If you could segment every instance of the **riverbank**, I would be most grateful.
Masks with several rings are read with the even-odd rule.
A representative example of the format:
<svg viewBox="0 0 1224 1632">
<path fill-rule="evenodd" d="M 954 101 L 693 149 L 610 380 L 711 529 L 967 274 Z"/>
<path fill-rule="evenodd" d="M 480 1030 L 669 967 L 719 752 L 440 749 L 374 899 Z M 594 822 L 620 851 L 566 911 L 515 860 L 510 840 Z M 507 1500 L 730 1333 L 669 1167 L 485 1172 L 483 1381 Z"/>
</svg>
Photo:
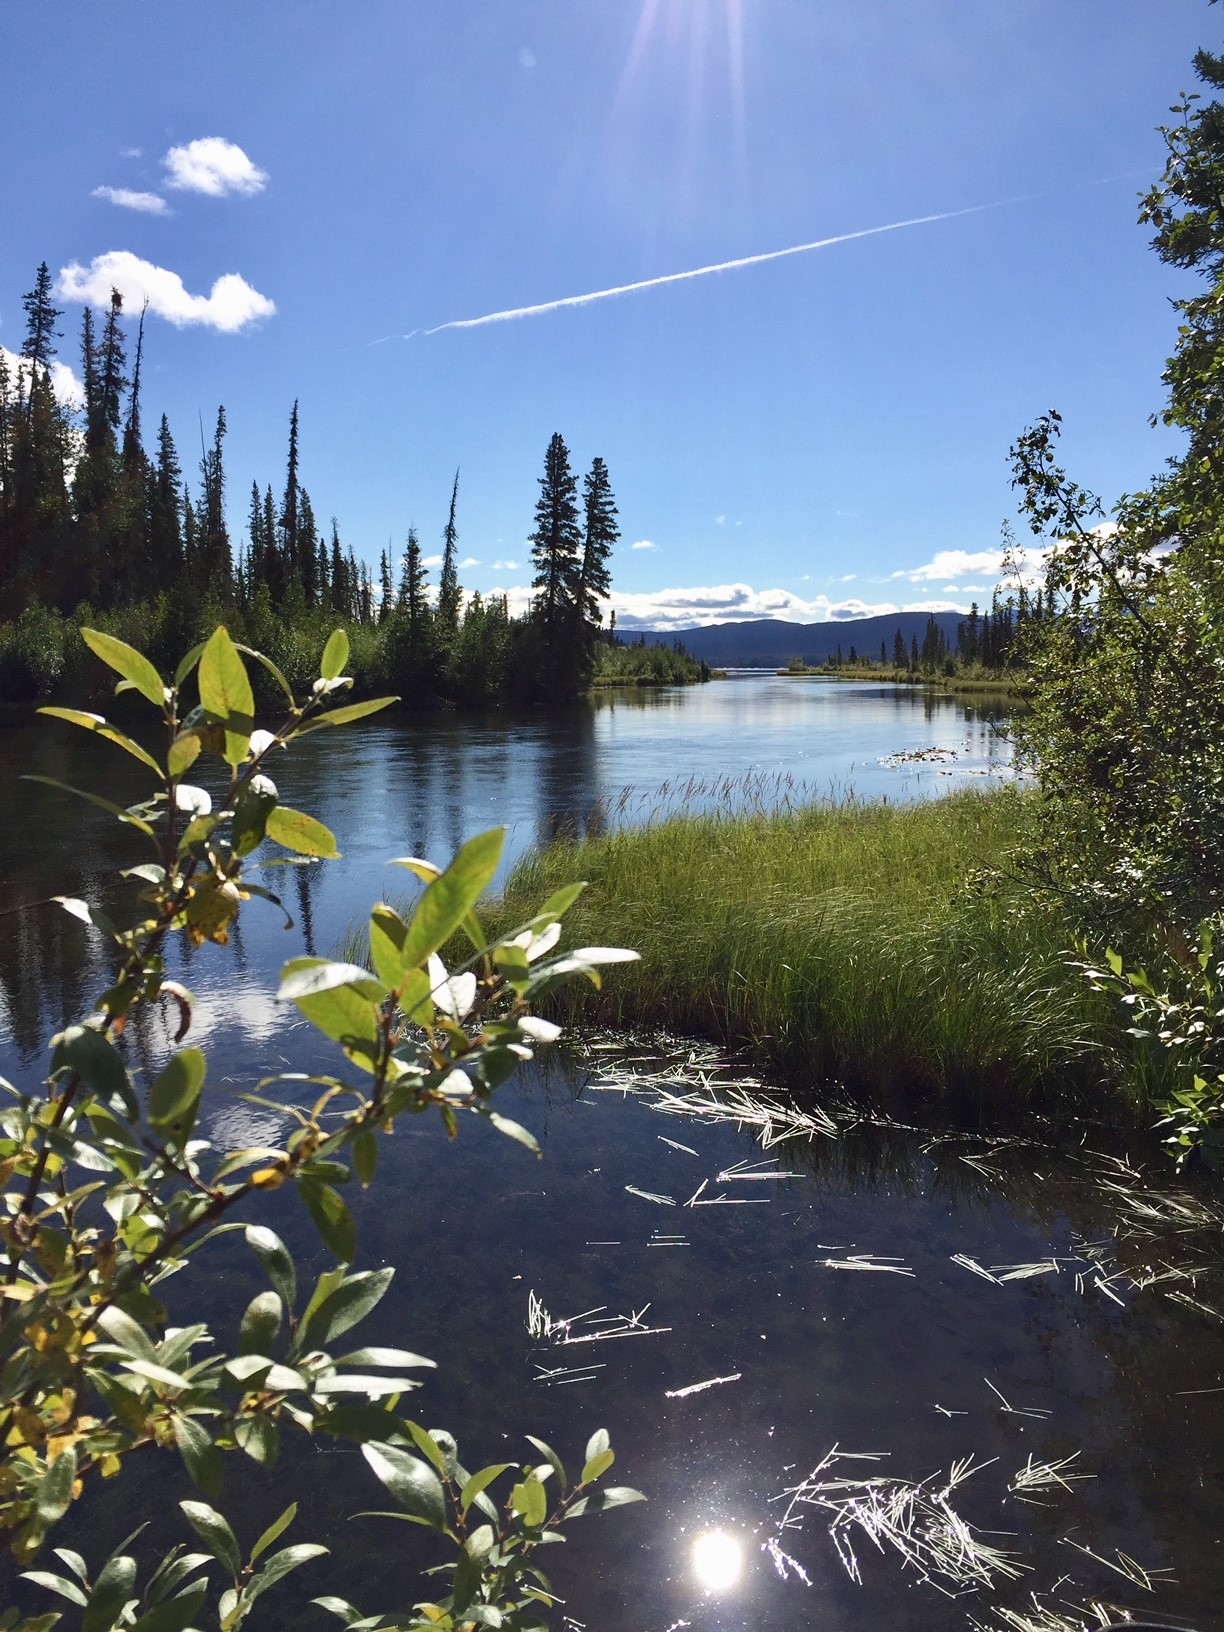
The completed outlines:
<svg viewBox="0 0 1224 1632">
<path fill-rule="evenodd" d="M 576 844 L 558 844 L 531 856 L 513 873 L 497 918 L 520 919 L 559 884 L 584 877 L 590 886 L 566 922 L 572 940 L 631 946 L 641 952 L 641 963 L 617 968 L 599 992 L 587 989 L 557 999 L 568 1018 L 614 1027 L 667 1029 L 749 1047 L 763 1063 L 796 1079 L 835 1076 L 857 1090 L 903 1098 L 919 1094 L 993 1113 L 1070 1098 L 1103 1111 L 1108 1098 L 1118 1109 L 1146 1098 L 1143 1073 L 1109 1003 L 1089 991 L 1066 959 L 1074 930 L 1055 908 L 1039 903 L 1008 863 L 1039 813 L 1032 795 L 1013 789 L 964 792 L 907 809 L 883 804 L 815 805 L 778 815 L 682 817 Z"/>
<path fill-rule="evenodd" d="M 890 684 L 913 689 L 929 689 L 968 695 L 982 694 L 1018 699 L 1032 696 L 1032 684 L 1025 675 L 993 675 L 981 676 L 911 673 L 884 666 L 857 665 L 852 668 L 834 665 L 811 666 L 791 666 L 775 671 L 781 677 L 798 679 L 816 677 L 848 682 L 869 682 Z"/>
</svg>

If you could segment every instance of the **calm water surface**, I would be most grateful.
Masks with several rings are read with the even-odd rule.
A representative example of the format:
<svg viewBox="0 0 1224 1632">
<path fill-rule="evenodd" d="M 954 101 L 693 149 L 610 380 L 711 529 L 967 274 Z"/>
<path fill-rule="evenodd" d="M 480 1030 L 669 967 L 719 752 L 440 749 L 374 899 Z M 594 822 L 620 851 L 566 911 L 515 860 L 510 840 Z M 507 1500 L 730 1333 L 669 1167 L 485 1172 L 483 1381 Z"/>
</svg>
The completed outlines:
<svg viewBox="0 0 1224 1632">
<path fill-rule="evenodd" d="M 416 1120 L 385 1142 L 378 1184 L 356 1199 L 363 1266 L 396 1263 L 397 1282 L 359 1337 L 424 1351 L 440 1366 L 409 1406 L 421 1420 L 456 1431 L 467 1466 L 529 1454 L 522 1434 L 543 1436 L 573 1465 L 593 1428 L 607 1425 L 619 1456 L 612 1478 L 647 1491 L 649 1503 L 580 1522 L 548 1561 L 565 1602 L 565 1632 L 946 1629 L 998 1624 L 995 1608 L 1096 1599 L 1215 1625 L 1224 1613 L 1224 1359 L 1221 1347 L 1220 1221 L 1208 1194 L 1192 1227 L 1163 1217 L 1170 1178 L 1158 1155 L 1124 1152 L 1090 1129 L 1001 1143 L 839 1118 L 839 1137 L 797 1137 L 762 1152 L 751 1128 L 669 1114 L 649 1076 L 668 1072 L 672 1093 L 732 1092 L 744 1069 L 674 1043 L 645 1050 L 601 1044 L 511 1086 L 504 1107 L 540 1135 L 544 1162 L 479 1126 L 452 1145 Z M 918 799 L 1009 761 L 994 725 L 951 699 L 763 677 L 642 700 L 618 698 L 561 726 L 398 722 L 346 738 L 319 733 L 275 771 L 283 798 L 327 819 L 346 850 L 344 862 L 292 877 L 293 932 L 254 912 L 231 949 L 203 948 L 180 971 L 201 999 L 198 1032 L 211 1047 L 209 1132 L 218 1144 L 274 1142 L 280 1119 L 238 1097 L 269 1070 L 320 1067 L 324 1051 L 273 1000 L 278 964 L 308 945 L 326 953 L 354 916 L 387 890 L 386 857 L 407 852 L 443 858 L 467 834 L 495 820 L 509 824 L 512 853 L 554 831 L 639 819 L 660 803 L 763 797 L 759 786 L 724 788 L 744 775 L 792 778 L 816 791 Z M 884 1459 L 841 1464 L 842 1475 L 927 1479 L 969 1455 L 986 1465 L 954 1493 L 955 1508 L 1024 1567 L 1023 1578 L 953 1599 L 851 1532 L 863 1581 L 852 1582 L 815 1507 L 779 1537 L 782 1497 L 835 1447 Z M 354 1452 L 287 1449 L 308 1490 L 296 1537 L 329 1543 L 339 1567 L 325 1582 L 370 1612 L 416 1598 L 431 1543 L 412 1527 L 344 1518 L 382 1495 Z M 94 894 L 107 870 L 137 857 L 130 840 L 49 790 L 5 780 L 2 908 L 54 893 Z M 52 908 L 1 919 L 6 1073 L 33 1083 L 46 1030 L 83 1003 L 92 948 L 76 923 Z M 178 1539 L 175 1478 L 142 1470 L 125 1479 L 123 1511 L 98 1510 L 81 1547 L 96 1557 L 148 1512 L 164 1539 Z M 127 771 L 56 727 L 4 733 L 7 767 L 77 780 Z M 622 1338 L 562 1346 L 527 1331 L 531 1293 L 558 1319 L 598 1308 L 646 1327 Z M 285 1504 L 275 1479 L 233 1458 L 227 1505 L 251 1536 Z M 218 1251 L 205 1295 L 225 1330 L 262 1284 L 252 1261 Z M 1025 1503 L 1010 1486 L 1026 1463 L 1073 1457 L 1084 1478 Z M 303 1604 L 325 1581 L 304 1571 L 291 1593 L 269 1596 L 267 1625 L 332 1624 Z M 318 1272 L 328 1264 L 293 1196 L 271 1196 L 272 1219 Z M 880 760 L 931 747 L 957 751 L 941 762 L 894 770 Z M 714 1566 L 740 1559 L 734 1581 L 695 1564 L 695 1545 L 715 1532 Z M 1111 1569 L 1119 1549 L 1155 1575 L 1153 1594 Z M 718 1177 L 760 1161 L 783 1177 Z M 836 1090 L 813 1083 L 812 1098 L 836 1107 Z M 1199 1264 L 1197 1280 L 1152 1279 Z M 867 1253 L 876 1269 L 836 1267 Z"/>
</svg>

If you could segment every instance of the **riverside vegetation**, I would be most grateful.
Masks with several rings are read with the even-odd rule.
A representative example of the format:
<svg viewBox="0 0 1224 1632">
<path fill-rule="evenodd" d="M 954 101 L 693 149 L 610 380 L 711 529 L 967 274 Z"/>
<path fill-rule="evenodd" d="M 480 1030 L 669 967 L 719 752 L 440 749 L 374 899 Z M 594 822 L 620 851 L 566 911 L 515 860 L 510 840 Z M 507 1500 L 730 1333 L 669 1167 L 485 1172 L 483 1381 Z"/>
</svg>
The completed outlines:
<svg viewBox="0 0 1224 1632">
<path fill-rule="evenodd" d="M 413 857 L 401 861 L 426 887 L 410 918 L 380 904 L 369 919 L 373 970 L 311 956 L 285 964 L 279 993 L 321 1034 L 317 1072 L 266 1078 L 254 1099 L 265 1106 L 274 1094 L 287 1135 L 282 1146 L 214 1150 L 199 1124 L 209 1062 L 189 1040 L 194 999 L 165 969 L 168 938 L 225 944 L 250 898 L 277 899 L 251 872 L 338 856 L 335 837 L 318 819 L 283 804 L 268 773 L 268 755 L 314 730 L 340 728 L 382 709 L 392 698 L 332 706 L 348 684 L 344 631 L 329 638 L 311 691 L 301 702 L 266 655 L 250 652 L 284 696 L 277 730 L 255 729 L 255 700 L 244 658 L 222 626 L 181 661 L 170 685 L 141 653 L 101 631 L 84 630 L 87 645 L 160 719 L 165 751 L 158 757 L 100 715 L 52 707 L 56 719 L 99 735 L 138 761 L 150 778 L 148 797 L 125 809 L 98 798 L 146 855 L 123 874 L 140 891 L 133 922 L 120 926 L 95 902 L 62 897 L 49 904 L 89 923 L 109 942 L 114 975 L 93 1010 L 52 1038 L 45 1094 L 29 1096 L 8 1084 L 0 1128 L 4 1260 L 0 1328 L 0 1520 L 28 1581 L 80 1610 L 84 1631 L 180 1632 L 211 1621 L 232 1632 L 288 1573 L 320 1562 L 329 1549 L 308 1540 L 278 1546 L 298 1514 L 292 1499 L 260 1535 L 239 1537 L 218 1506 L 227 1463 L 241 1457 L 270 1468 L 284 1436 L 357 1443 L 399 1517 L 436 1533 L 449 1559 L 431 1596 L 383 1617 L 327 1593 L 314 1601 L 348 1627 L 539 1629 L 553 1600 L 536 1555 L 576 1517 L 641 1499 L 635 1490 L 601 1484 L 615 1457 L 604 1430 L 593 1433 L 573 1479 L 549 1445 L 531 1438 L 529 1455 L 466 1471 L 453 1435 L 418 1424 L 401 1407 L 429 1360 L 405 1349 L 362 1346 L 347 1335 L 385 1296 L 395 1269 L 354 1270 L 357 1228 L 341 1187 L 375 1183 L 380 1142 L 401 1118 L 436 1112 L 450 1137 L 473 1114 L 539 1153 L 529 1132 L 494 1109 L 495 1090 L 558 1029 L 530 1013 L 533 1002 L 570 975 L 599 979 L 598 965 L 634 957 L 603 946 L 556 953 L 562 920 L 582 886 L 556 891 L 511 934 L 486 938 L 475 905 L 499 864 L 503 829 L 470 839 L 445 871 Z M 152 1456 L 179 1461 L 199 1494 L 178 1504 L 193 1551 L 180 1544 L 143 1567 L 127 1539 L 106 1559 L 89 1558 L 51 1542 L 69 1511 Z M 225 1332 L 196 1321 L 200 1281 L 228 1238 L 254 1255 L 269 1280 Z M 259 1219 L 259 1199 L 286 1186 L 296 1191 L 332 1263 L 307 1289 L 283 1239 Z M 62 1617 L 7 1609 L 4 1627 L 46 1632 Z M 447 969 L 438 950 L 460 929 L 470 945 Z"/>
<path fill-rule="evenodd" d="M 1030 706 L 1014 723 L 1022 759 L 1035 774 L 1036 791 L 952 799 L 935 808 L 823 810 L 713 822 L 684 820 L 535 859 L 512 879 L 508 903 L 575 866 L 593 881 L 588 909 L 613 926 L 632 924 L 644 961 L 626 984 L 582 1010 L 608 1020 L 695 1027 L 762 1048 L 782 1062 L 847 1074 L 871 1085 L 918 1082 L 945 1092 L 966 1086 L 997 1104 L 1048 1086 L 1078 1089 L 1101 1111 L 1123 1095 L 1157 1109 L 1176 1156 L 1224 1159 L 1224 488 L 1224 419 L 1219 404 L 1224 288 L 1224 103 L 1188 95 L 1175 104 L 1165 171 L 1140 206 L 1162 261 L 1204 275 L 1208 288 L 1176 303 L 1180 321 L 1162 419 L 1186 432 L 1187 447 L 1145 490 L 1120 501 L 1107 525 L 1102 504 L 1057 464 L 1058 413 L 1045 414 L 1012 448 L 1013 480 L 1040 547 L 1036 614 L 1009 620 L 1003 656 L 1021 659 L 1031 684 Z M 1194 68 L 1209 90 L 1224 89 L 1224 57 L 1200 50 Z M 905 667 L 939 669 L 935 646 Z"/>
</svg>

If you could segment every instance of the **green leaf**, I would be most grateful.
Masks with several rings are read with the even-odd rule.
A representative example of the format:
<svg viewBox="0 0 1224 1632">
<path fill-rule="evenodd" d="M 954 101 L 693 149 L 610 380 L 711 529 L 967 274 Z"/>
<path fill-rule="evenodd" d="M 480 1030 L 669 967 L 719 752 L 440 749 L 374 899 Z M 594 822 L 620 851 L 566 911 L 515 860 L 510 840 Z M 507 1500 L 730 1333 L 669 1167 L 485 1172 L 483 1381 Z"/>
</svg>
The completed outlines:
<svg viewBox="0 0 1224 1632">
<path fill-rule="evenodd" d="M 282 968 L 281 982 L 277 995 L 280 1001 L 296 1001 L 340 988 L 350 988 L 364 997 L 380 1002 L 388 996 L 387 988 L 362 966 L 319 958 L 302 957 L 288 961 Z"/>
<path fill-rule="evenodd" d="M 567 1516 L 573 1518 L 584 1514 L 602 1511 L 636 1502 L 645 1501 L 646 1497 L 639 1491 L 626 1487 L 609 1487 L 601 1491 L 593 1492 L 590 1496 L 582 1497 L 567 1510 Z"/>
<path fill-rule="evenodd" d="M 386 696 L 351 704 L 327 711 L 311 718 L 295 735 L 301 736 L 322 728 L 344 725 L 378 712 L 401 700 L 399 696 Z"/>
<path fill-rule="evenodd" d="M 296 1300 L 296 1274 L 293 1258 L 279 1236 L 267 1226 L 253 1225 L 245 1230 L 245 1241 L 256 1254 L 287 1309 L 292 1313 Z"/>
<path fill-rule="evenodd" d="M 24 773 L 20 779 L 45 785 L 67 792 L 108 812 L 127 825 L 131 825 L 152 838 L 156 838 L 153 828 L 147 821 L 115 803 L 95 794 L 76 788 L 57 779 L 40 774 Z"/>
<path fill-rule="evenodd" d="M 351 1264 L 356 1252 L 356 1227 L 349 1208 L 337 1191 L 330 1186 L 303 1177 L 298 1180 L 298 1189 L 323 1241 L 340 1261 Z"/>
<path fill-rule="evenodd" d="M 350 646 L 348 636 L 342 628 L 337 628 L 330 636 L 326 643 L 322 656 L 320 667 L 320 677 L 325 680 L 334 680 L 342 674 L 348 661 Z"/>
<path fill-rule="evenodd" d="M 313 996 L 297 999 L 297 1005 L 306 1018 L 327 1036 L 340 1043 L 371 1070 L 381 1048 L 381 1036 L 378 1004 L 363 996 L 351 986 L 340 986 Z"/>
<path fill-rule="evenodd" d="M 515 1121 L 491 1109 L 487 1113 L 489 1120 L 496 1129 L 508 1137 L 523 1145 L 538 1158 L 542 1157 L 542 1152 L 536 1139 L 530 1131 Z"/>
<path fill-rule="evenodd" d="M 223 726 L 225 737 L 223 758 L 233 766 L 240 766 L 247 757 L 250 736 L 254 723 L 254 697 L 242 658 L 224 626 L 218 626 L 206 644 L 198 668 L 198 681 L 201 703 Z"/>
<path fill-rule="evenodd" d="M 90 1025 L 72 1025 L 52 1039 L 52 1072 L 67 1069 L 77 1072 L 84 1081 L 104 1099 L 119 1096 L 132 1120 L 139 1118 L 139 1105 L 123 1062 L 114 1046 L 102 1031 Z"/>
<path fill-rule="evenodd" d="M 110 1339 L 128 1354 L 136 1358 L 151 1361 L 155 1360 L 156 1350 L 150 1338 L 141 1325 L 117 1305 L 112 1304 L 101 1312 L 97 1323 Z"/>
<path fill-rule="evenodd" d="M 205 648 L 205 642 L 199 642 L 190 649 L 180 662 L 175 672 L 174 679 L 174 685 L 176 689 L 182 686 L 185 681 L 197 666 Z"/>
<path fill-rule="evenodd" d="M 275 1462 L 279 1446 L 279 1436 L 275 1426 L 268 1416 L 257 1414 L 239 1418 L 235 1423 L 234 1429 L 235 1439 L 240 1448 L 257 1463 L 263 1466 L 270 1466 Z"/>
<path fill-rule="evenodd" d="M 81 1619 L 81 1632 L 110 1632 L 124 1606 L 134 1594 L 137 1569 L 135 1558 L 122 1554 L 110 1558 L 99 1574 L 92 1591 L 88 1608 Z"/>
<path fill-rule="evenodd" d="M 375 1346 L 358 1349 L 338 1358 L 335 1364 L 372 1367 L 436 1369 L 436 1362 L 413 1352 L 390 1347 Z"/>
<path fill-rule="evenodd" d="M 297 1351 L 325 1346 L 361 1321 L 379 1304 L 389 1288 L 395 1272 L 392 1266 L 375 1271 L 365 1271 L 349 1276 L 326 1297 L 303 1324 L 303 1336 L 296 1346 Z"/>
<path fill-rule="evenodd" d="M 447 1469 L 447 1461 L 444 1449 L 429 1431 L 411 1419 L 405 1419 L 405 1425 L 411 1438 L 418 1448 L 433 1465 L 440 1475 L 445 1476 Z"/>
<path fill-rule="evenodd" d="M 311 1560 L 326 1555 L 330 1549 L 318 1544 L 300 1544 L 283 1549 L 272 1556 L 259 1573 L 248 1585 L 247 1598 L 252 1601 L 294 1569 Z"/>
<path fill-rule="evenodd" d="M 264 1291 L 251 1299 L 242 1317 L 239 1338 L 239 1354 L 249 1354 L 270 1355 L 282 1322 L 283 1305 L 280 1295 L 274 1291 Z"/>
<path fill-rule="evenodd" d="M 220 1492 L 223 1474 L 222 1454 L 199 1421 L 176 1413 L 173 1420 L 175 1442 L 192 1479 L 206 1494 L 214 1496 Z"/>
<path fill-rule="evenodd" d="M 32 1570 L 21 1572 L 21 1577 L 54 1592 L 81 1607 L 88 1605 L 88 1599 L 77 1584 L 50 1572 Z"/>
<path fill-rule="evenodd" d="M 610 1439 L 606 1429 L 601 1428 L 591 1435 L 585 1450 L 585 1460 L 589 1461 L 607 1451 L 610 1447 Z"/>
<path fill-rule="evenodd" d="M 547 1516 L 547 1497 L 543 1484 L 531 1474 L 513 1488 L 510 1499 L 512 1508 L 521 1515 L 528 1526 L 537 1528 L 543 1525 Z"/>
<path fill-rule="evenodd" d="M 514 1464 L 508 1463 L 499 1463 L 486 1466 L 470 1477 L 463 1486 L 460 1497 L 461 1508 L 466 1513 L 477 1495 L 483 1491 Z"/>
<path fill-rule="evenodd" d="M 296 853 L 328 859 L 339 859 L 340 855 L 334 836 L 326 826 L 312 817 L 281 804 L 269 813 L 266 826 L 266 835 Z"/>
<path fill-rule="evenodd" d="M 268 819 L 278 801 L 278 793 L 274 783 L 265 775 L 257 774 L 244 781 L 235 804 L 231 834 L 231 844 L 235 855 L 244 857 L 251 853 L 264 838 Z"/>
<path fill-rule="evenodd" d="M 362 1453 L 375 1474 L 407 1514 L 422 1520 L 437 1530 L 446 1529 L 446 1503 L 442 1484 L 434 1469 L 418 1458 L 392 1445 L 371 1443 L 362 1446 Z"/>
<path fill-rule="evenodd" d="M 556 1452 L 544 1441 L 528 1434 L 527 1439 L 544 1457 L 552 1467 L 562 1490 L 567 1488 L 568 1482 L 564 1467 Z"/>
<path fill-rule="evenodd" d="M 209 1505 L 196 1501 L 183 1501 L 178 1505 L 204 1545 L 230 1575 L 236 1578 L 242 1570 L 241 1554 L 236 1538 L 224 1517 Z"/>
<path fill-rule="evenodd" d="M 179 1594 L 155 1606 L 137 1619 L 130 1632 L 181 1632 L 201 1619 L 199 1613 L 208 1591 L 209 1584 L 207 1579 L 199 1579 L 189 1585 Z"/>
<path fill-rule="evenodd" d="M 206 1074 L 206 1057 L 199 1048 L 188 1047 L 171 1057 L 153 1084 L 149 1101 L 149 1122 L 156 1129 L 161 1130 L 181 1121 L 193 1112 L 201 1094 Z"/>
<path fill-rule="evenodd" d="M 465 1543 L 456 1564 L 453 1593 L 453 1607 L 456 1614 L 461 1620 L 480 1588 L 486 1561 L 494 1545 L 495 1535 L 491 1525 L 482 1525 L 475 1530 Z"/>
<path fill-rule="evenodd" d="M 559 919 L 565 914 L 587 888 L 588 884 L 584 881 L 570 884 L 559 889 L 550 895 L 540 909 L 539 917 L 544 918 Z"/>
<path fill-rule="evenodd" d="M 261 1535 L 250 1552 L 250 1562 L 255 1563 L 263 1553 L 279 1539 L 293 1522 L 297 1514 L 298 1504 L 294 1501 Z"/>
<path fill-rule="evenodd" d="M 156 760 L 142 747 L 99 715 L 79 710 L 54 706 L 44 706 L 37 709 L 38 713 L 63 720 L 95 733 L 121 747 L 131 755 L 153 770 L 160 779 L 164 779 L 161 767 Z"/>
<path fill-rule="evenodd" d="M 158 707 L 163 707 L 166 697 L 166 687 L 156 669 L 141 653 L 117 638 L 91 628 L 81 628 L 82 639 L 102 661 L 128 681 L 139 692 Z"/>
<path fill-rule="evenodd" d="M 610 1447 L 588 1460 L 584 1465 L 580 1482 L 584 1485 L 597 1481 L 611 1466 L 615 1459 L 615 1452 Z"/>
<path fill-rule="evenodd" d="M 279 685 L 291 707 L 295 706 L 295 700 L 291 687 L 279 667 L 265 654 L 242 643 L 235 643 L 237 650 L 244 655 L 251 658 L 261 665 Z"/>
<path fill-rule="evenodd" d="M 408 926 L 399 914 L 383 902 L 373 908 L 370 921 L 369 938 L 372 962 L 379 977 L 388 988 L 398 989 L 407 971 L 403 956 Z"/>
<path fill-rule="evenodd" d="M 476 837 L 463 846 L 448 869 L 428 885 L 413 917 L 403 949 L 405 967 L 415 967 L 424 963 L 429 954 L 437 951 L 461 924 L 495 874 L 500 860 L 506 829 L 497 828 Z"/>
<path fill-rule="evenodd" d="M 169 748 L 167 764 L 170 777 L 176 780 L 184 775 L 196 761 L 202 749 L 202 745 L 199 735 L 192 731 L 182 731 L 175 736 Z"/>
<path fill-rule="evenodd" d="M 77 1470 L 77 1456 L 74 1448 L 70 1446 L 64 1450 L 50 1466 L 35 1489 L 34 1502 L 36 1515 L 44 1527 L 48 1526 L 58 1520 L 66 1511 L 71 1501 L 72 1489 Z"/>
</svg>

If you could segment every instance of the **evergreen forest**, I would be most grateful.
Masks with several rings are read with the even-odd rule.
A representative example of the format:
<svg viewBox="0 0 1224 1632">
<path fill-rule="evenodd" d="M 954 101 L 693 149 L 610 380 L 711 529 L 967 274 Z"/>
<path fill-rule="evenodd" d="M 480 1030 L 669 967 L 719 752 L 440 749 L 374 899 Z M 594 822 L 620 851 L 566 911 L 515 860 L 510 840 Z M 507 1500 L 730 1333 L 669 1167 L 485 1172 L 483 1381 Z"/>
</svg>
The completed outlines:
<svg viewBox="0 0 1224 1632">
<path fill-rule="evenodd" d="M 299 405 L 290 411 L 284 480 L 251 484 L 244 528 L 235 540 L 225 446 L 227 413 L 219 406 L 192 482 L 164 413 L 147 447 L 140 390 L 146 343 L 143 311 L 133 324 L 116 289 L 104 314 L 83 309 L 79 351 L 80 405 L 56 388 L 57 342 L 64 338 L 51 275 L 44 261 L 23 301 L 26 333 L 17 359 L 0 349 L 0 702 L 86 697 L 99 676 L 76 631 L 89 624 L 138 643 L 164 665 L 220 624 L 270 656 L 295 687 L 309 683 L 319 644 L 337 624 L 348 632 L 356 694 L 395 692 L 409 707 L 566 705 L 593 684 L 681 683 L 709 676 L 678 646 L 625 645 L 602 621 L 619 527 L 608 467 L 598 456 L 580 482 L 559 432 L 548 444 L 531 534 L 535 598 L 526 616 L 512 618 L 505 596 L 466 592 L 459 580 L 459 473 L 451 488 L 435 585 L 416 528 L 410 526 L 398 561 L 383 549 L 375 573 L 332 518 L 323 524 L 301 476 Z"/>
</svg>

